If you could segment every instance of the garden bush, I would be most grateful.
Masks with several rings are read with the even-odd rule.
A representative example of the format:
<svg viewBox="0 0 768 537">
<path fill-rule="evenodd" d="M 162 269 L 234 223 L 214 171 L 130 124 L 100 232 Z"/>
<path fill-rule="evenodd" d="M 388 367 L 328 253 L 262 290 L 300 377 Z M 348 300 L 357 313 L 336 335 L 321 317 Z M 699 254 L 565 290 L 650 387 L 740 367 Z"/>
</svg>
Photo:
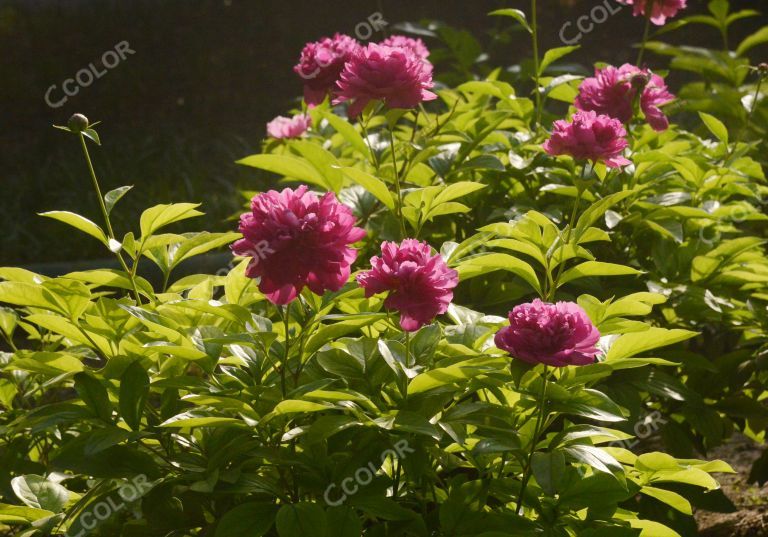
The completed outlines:
<svg viewBox="0 0 768 537">
<path fill-rule="evenodd" d="M 116 233 L 110 218 L 130 186 L 103 194 L 89 152 L 101 144 L 95 125 L 79 114 L 61 128 L 86 159 L 89 187 L 98 191 L 102 223 L 63 210 L 43 213 L 102 243 L 122 269 L 88 270 L 51 278 L 16 267 L 0 268 L 0 330 L 9 350 L 0 354 L 0 530 L 12 535 L 233 536 L 505 536 L 532 535 L 600 537 L 697 535 L 692 509 L 728 509 L 716 476 L 733 470 L 707 453 L 738 431 L 762 443 L 766 430 L 768 260 L 765 253 L 766 64 L 755 65 L 749 56 L 768 41 L 767 27 L 731 48 L 728 29 L 756 11 L 730 12 L 727 0 L 712 0 L 708 15 L 684 16 L 685 0 L 635 1 L 634 11 L 646 29 L 636 65 L 597 65 L 593 78 L 565 72 L 557 66 L 575 47 L 556 48 L 539 55 L 535 0 L 528 12 L 506 8 L 493 13 L 532 38 L 536 57 L 517 72 L 500 68 L 477 74 L 461 55 L 464 34 L 410 24 L 406 29 L 443 40 L 431 53 L 419 38 L 396 36 L 366 45 L 340 34 L 307 45 L 295 70 L 305 89 L 301 108 L 270 123 L 262 152 L 238 161 L 283 184 L 268 192 L 250 192 L 238 233 L 168 232 L 202 213 L 197 202 L 147 208 L 131 231 Z M 699 24 L 722 34 L 723 50 L 666 46 L 658 36 Z M 174 277 L 180 263 L 229 244 L 235 255 L 232 265 L 217 273 Z M 653 53 L 687 76 L 677 89 L 645 63 Z M 768 481 L 768 456 L 754 465 L 751 480 Z M 140 263 L 158 267 L 162 282 L 143 278 Z M 659 430 L 661 440 L 651 447 L 633 440 Z"/>
</svg>

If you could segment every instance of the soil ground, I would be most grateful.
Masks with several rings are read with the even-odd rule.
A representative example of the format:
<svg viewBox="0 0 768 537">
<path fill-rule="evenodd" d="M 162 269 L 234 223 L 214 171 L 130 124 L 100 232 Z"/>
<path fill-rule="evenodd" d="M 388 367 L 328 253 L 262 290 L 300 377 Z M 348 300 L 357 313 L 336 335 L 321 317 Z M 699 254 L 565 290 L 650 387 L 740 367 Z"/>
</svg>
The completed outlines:
<svg viewBox="0 0 768 537">
<path fill-rule="evenodd" d="M 754 461 L 759 458 L 764 447 L 741 435 L 736 435 L 727 444 L 716 449 L 709 453 L 709 459 L 721 459 L 729 463 L 737 473 L 733 474 L 719 474 L 718 478 L 722 485 L 723 492 L 739 509 L 733 513 L 716 513 L 701 511 L 694 514 L 699 526 L 700 535 L 707 537 L 768 537 L 768 483 L 761 487 L 747 482 L 747 477 Z"/>
</svg>

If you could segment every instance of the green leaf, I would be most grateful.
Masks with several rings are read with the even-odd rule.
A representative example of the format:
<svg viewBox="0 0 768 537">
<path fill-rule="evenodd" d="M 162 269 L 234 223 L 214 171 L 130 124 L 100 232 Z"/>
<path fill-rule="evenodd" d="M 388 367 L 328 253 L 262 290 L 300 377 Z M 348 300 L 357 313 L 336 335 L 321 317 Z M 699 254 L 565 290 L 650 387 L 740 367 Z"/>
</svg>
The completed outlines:
<svg viewBox="0 0 768 537">
<path fill-rule="evenodd" d="M 513 273 L 520 277 L 526 282 L 535 290 L 540 293 L 541 289 L 536 273 L 529 264 L 516 257 L 507 254 L 495 253 L 490 254 L 485 254 L 462 262 L 456 268 L 462 281 L 488 273 L 500 270 L 505 270 Z"/>
<path fill-rule="evenodd" d="M 586 277 L 617 276 L 632 275 L 643 274 L 639 270 L 623 265 L 593 261 L 587 261 L 565 271 L 558 282 L 560 286 L 574 280 Z"/>
<path fill-rule="evenodd" d="M 330 507 L 326 512 L 328 520 L 328 527 L 333 529 L 333 537 L 360 537 L 363 533 L 363 528 L 359 517 L 353 508 L 346 506 Z"/>
<path fill-rule="evenodd" d="M 477 191 L 487 187 L 487 185 L 480 183 L 468 181 L 460 181 L 449 185 L 440 191 L 435 197 L 433 201 L 434 206 L 463 197 Z"/>
<path fill-rule="evenodd" d="M 743 40 L 737 48 L 736 53 L 739 56 L 743 56 L 754 47 L 768 42 L 768 26 L 765 26 L 760 29 Z"/>
<path fill-rule="evenodd" d="M 699 334 L 695 332 L 679 329 L 674 329 L 670 330 L 657 327 L 652 327 L 645 331 L 623 334 L 612 344 L 606 355 L 607 362 L 629 358 L 650 350 L 687 340 Z"/>
<path fill-rule="evenodd" d="M 633 529 L 640 529 L 641 531 L 639 537 L 682 537 L 679 533 L 660 523 L 651 520 L 631 519 L 628 522 Z"/>
<path fill-rule="evenodd" d="M 150 381 L 146 371 L 138 361 L 133 361 L 126 369 L 121 377 L 119 397 L 119 407 L 121 415 L 125 421 L 132 430 L 137 431 L 141 429 L 141 421 L 145 405 L 149 392 Z"/>
<path fill-rule="evenodd" d="M 345 320 L 328 325 L 324 325 L 319 329 L 310 337 L 306 347 L 306 352 L 310 354 L 318 350 L 326 344 L 334 340 L 347 334 L 351 333 L 382 319 L 387 318 L 385 313 L 368 314 L 347 315 Z"/>
<path fill-rule="evenodd" d="M 364 188 L 375 197 L 389 209 L 394 211 L 395 207 L 395 201 L 389 189 L 385 183 L 372 175 L 357 168 L 351 167 L 345 167 L 340 169 L 350 180 L 358 184 Z"/>
<path fill-rule="evenodd" d="M 18 317 L 13 309 L 5 307 L 0 307 L 0 331 L 9 338 L 11 338 L 14 332 L 18 322 Z"/>
<path fill-rule="evenodd" d="M 89 128 L 82 131 L 82 135 L 91 140 L 95 143 L 100 146 L 101 145 L 100 138 L 97 132 L 93 128 Z"/>
<path fill-rule="evenodd" d="M 551 64 L 574 51 L 580 49 L 579 44 L 574 46 L 567 46 L 550 49 L 545 54 L 539 66 L 539 75 L 542 75 Z"/>
<path fill-rule="evenodd" d="M 323 187 L 330 190 L 328 183 L 322 175 L 317 169 L 302 158 L 286 155 L 260 154 L 253 155 L 237 161 L 240 164 L 264 170 L 298 180 L 312 183 Z"/>
<path fill-rule="evenodd" d="M 513 18 L 518 21 L 529 34 L 533 33 L 532 29 L 529 24 L 526 17 L 525 13 L 523 11 L 516 9 L 509 8 L 505 9 L 500 9 L 490 12 L 489 15 L 494 16 L 507 16 Z"/>
<path fill-rule="evenodd" d="M 215 427 L 235 425 L 242 424 L 242 421 L 234 418 L 207 416 L 194 416 L 189 413 L 183 413 L 167 420 L 158 426 L 160 427 L 173 428 Z"/>
<path fill-rule="evenodd" d="M 369 152 L 368 146 L 362 136 L 352 124 L 343 118 L 338 116 L 330 111 L 321 111 L 322 117 L 327 120 L 330 125 L 357 151 L 363 156 L 368 156 Z"/>
<path fill-rule="evenodd" d="M 275 518 L 277 511 L 277 506 L 273 504 L 254 502 L 246 502 L 231 509 L 220 520 L 216 528 L 215 537 L 260 537 L 267 533 L 274 523 Z"/>
<path fill-rule="evenodd" d="M 699 112 L 699 116 L 711 133 L 717 137 L 722 142 L 727 145 L 729 140 L 729 136 L 727 128 L 723 122 L 711 115 L 703 112 Z"/>
<path fill-rule="evenodd" d="M 55 514 L 50 511 L 24 506 L 4 504 L 0 503 L 0 522 L 12 524 L 17 523 L 30 523 L 53 516 Z"/>
<path fill-rule="evenodd" d="M 65 309 L 59 304 L 48 290 L 40 285 L 31 283 L 10 281 L 0 282 L 0 302 L 4 302 L 10 304 L 23 307 L 36 307 L 61 313 L 65 313 Z"/>
<path fill-rule="evenodd" d="M 550 452 L 537 452 L 533 454 L 531 465 L 534 477 L 541 488 L 550 496 L 554 496 L 559 489 L 566 471 L 564 452 L 557 450 Z"/>
<path fill-rule="evenodd" d="M 72 212 L 66 211 L 51 211 L 38 214 L 41 216 L 51 218 L 67 224 L 101 241 L 104 245 L 108 245 L 108 240 L 105 233 L 100 227 L 90 220 L 82 216 Z"/>
<path fill-rule="evenodd" d="M 140 217 L 140 228 L 142 237 L 146 238 L 152 235 L 161 228 L 175 222 L 202 215 L 203 213 L 195 209 L 201 205 L 194 203 L 178 203 L 176 204 L 160 204 L 145 210 Z"/>
<path fill-rule="evenodd" d="M 682 496 L 674 492 L 649 486 L 642 487 L 640 492 L 646 495 L 654 498 L 670 506 L 687 515 L 692 515 L 692 505 Z"/>
<path fill-rule="evenodd" d="M 38 509 L 43 509 L 54 512 L 60 512 L 68 502 L 70 497 L 70 492 L 60 484 L 52 482 L 41 476 L 37 475 L 27 475 L 15 477 L 11 481 L 11 487 L 18 498 L 27 506 Z"/>
<path fill-rule="evenodd" d="M 563 448 L 563 451 L 567 454 L 574 460 L 588 465 L 597 471 L 612 475 L 620 481 L 624 481 L 624 470 L 622 465 L 611 455 L 599 447 L 584 445 L 574 445 Z"/>
<path fill-rule="evenodd" d="M 105 421 L 110 421 L 112 414 L 112 408 L 106 388 L 99 381 L 89 374 L 81 371 L 74 376 L 74 386 L 80 397 L 93 413 L 101 419 Z"/>
<path fill-rule="evenodd" d="M 586 233 L 590 226 L 604 215 L 608 209 L 623 200 L 635 194 L 638 190 L 626 190 L 609 195 L 593 204 L 583 212 L 579 218 L 575 228 L 575 242 L 579 243 L 582 236 Z"/>
<path fill-rule="evenodd" d="M 466 381 L 476 377 L 484 373 L 490 373 L 499 370 L 504 367 L 506 360 L 502 357 L 483 357 L 466 360 L 447 367 L 438 368 L 422 373 L 411 380 L 408 386 L 408 395 L 412 395 L 420 393 L 445 386 L 452 385 Z"/>
<path fill-rule="evenodd" d="M 320 505 L 315 503 L 303 502 L 293 504 L 286 504 L 281 507 L 277 514 L 276 521 L 277 530 L 280 537 L 327 537 L 328 533 L 328 526 L 325 512 Z"/>
<path fill-rule="evenodd" d="M 122 186 L 107 192 L 104 196 L 105 205 L 107 214 L 111 214 L 112 210 L 116 204 L 129 190 L 133 188 L 132 186 Z"/>
</svg>

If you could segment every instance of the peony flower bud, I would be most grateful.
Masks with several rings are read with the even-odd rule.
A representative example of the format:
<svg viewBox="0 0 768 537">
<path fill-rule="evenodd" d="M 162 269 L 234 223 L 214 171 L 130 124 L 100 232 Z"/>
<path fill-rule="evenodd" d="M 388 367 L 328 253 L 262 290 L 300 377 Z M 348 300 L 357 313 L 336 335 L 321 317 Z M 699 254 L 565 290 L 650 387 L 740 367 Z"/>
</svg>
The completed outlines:
<svg viewBox="0 0 768 537">
<path fill-rule="evenodd" d="M 76 113 L 69 118 L 67 125 L 70 130 L 75 133 L 79 133 L 86 130 L 89 126 L 89 122 L 86 116 L 82 114 Z"/>
</svg>

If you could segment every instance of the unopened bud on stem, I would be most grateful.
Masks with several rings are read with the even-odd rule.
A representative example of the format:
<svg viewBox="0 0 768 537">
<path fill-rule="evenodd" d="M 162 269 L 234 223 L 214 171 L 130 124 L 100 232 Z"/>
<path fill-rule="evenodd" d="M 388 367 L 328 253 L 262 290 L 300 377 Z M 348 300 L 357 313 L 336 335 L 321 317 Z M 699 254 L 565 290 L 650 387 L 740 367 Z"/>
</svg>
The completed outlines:
<svg viewBox="0 0 768 537">
<path fill-rule="evenodd" d="M 67 125 L 70 130 L 75 133 L 79 133 L 85 130 L 89 127 L 89 122 L 86 116 L 76 113 L 69 118 Z"/>
</svg>

